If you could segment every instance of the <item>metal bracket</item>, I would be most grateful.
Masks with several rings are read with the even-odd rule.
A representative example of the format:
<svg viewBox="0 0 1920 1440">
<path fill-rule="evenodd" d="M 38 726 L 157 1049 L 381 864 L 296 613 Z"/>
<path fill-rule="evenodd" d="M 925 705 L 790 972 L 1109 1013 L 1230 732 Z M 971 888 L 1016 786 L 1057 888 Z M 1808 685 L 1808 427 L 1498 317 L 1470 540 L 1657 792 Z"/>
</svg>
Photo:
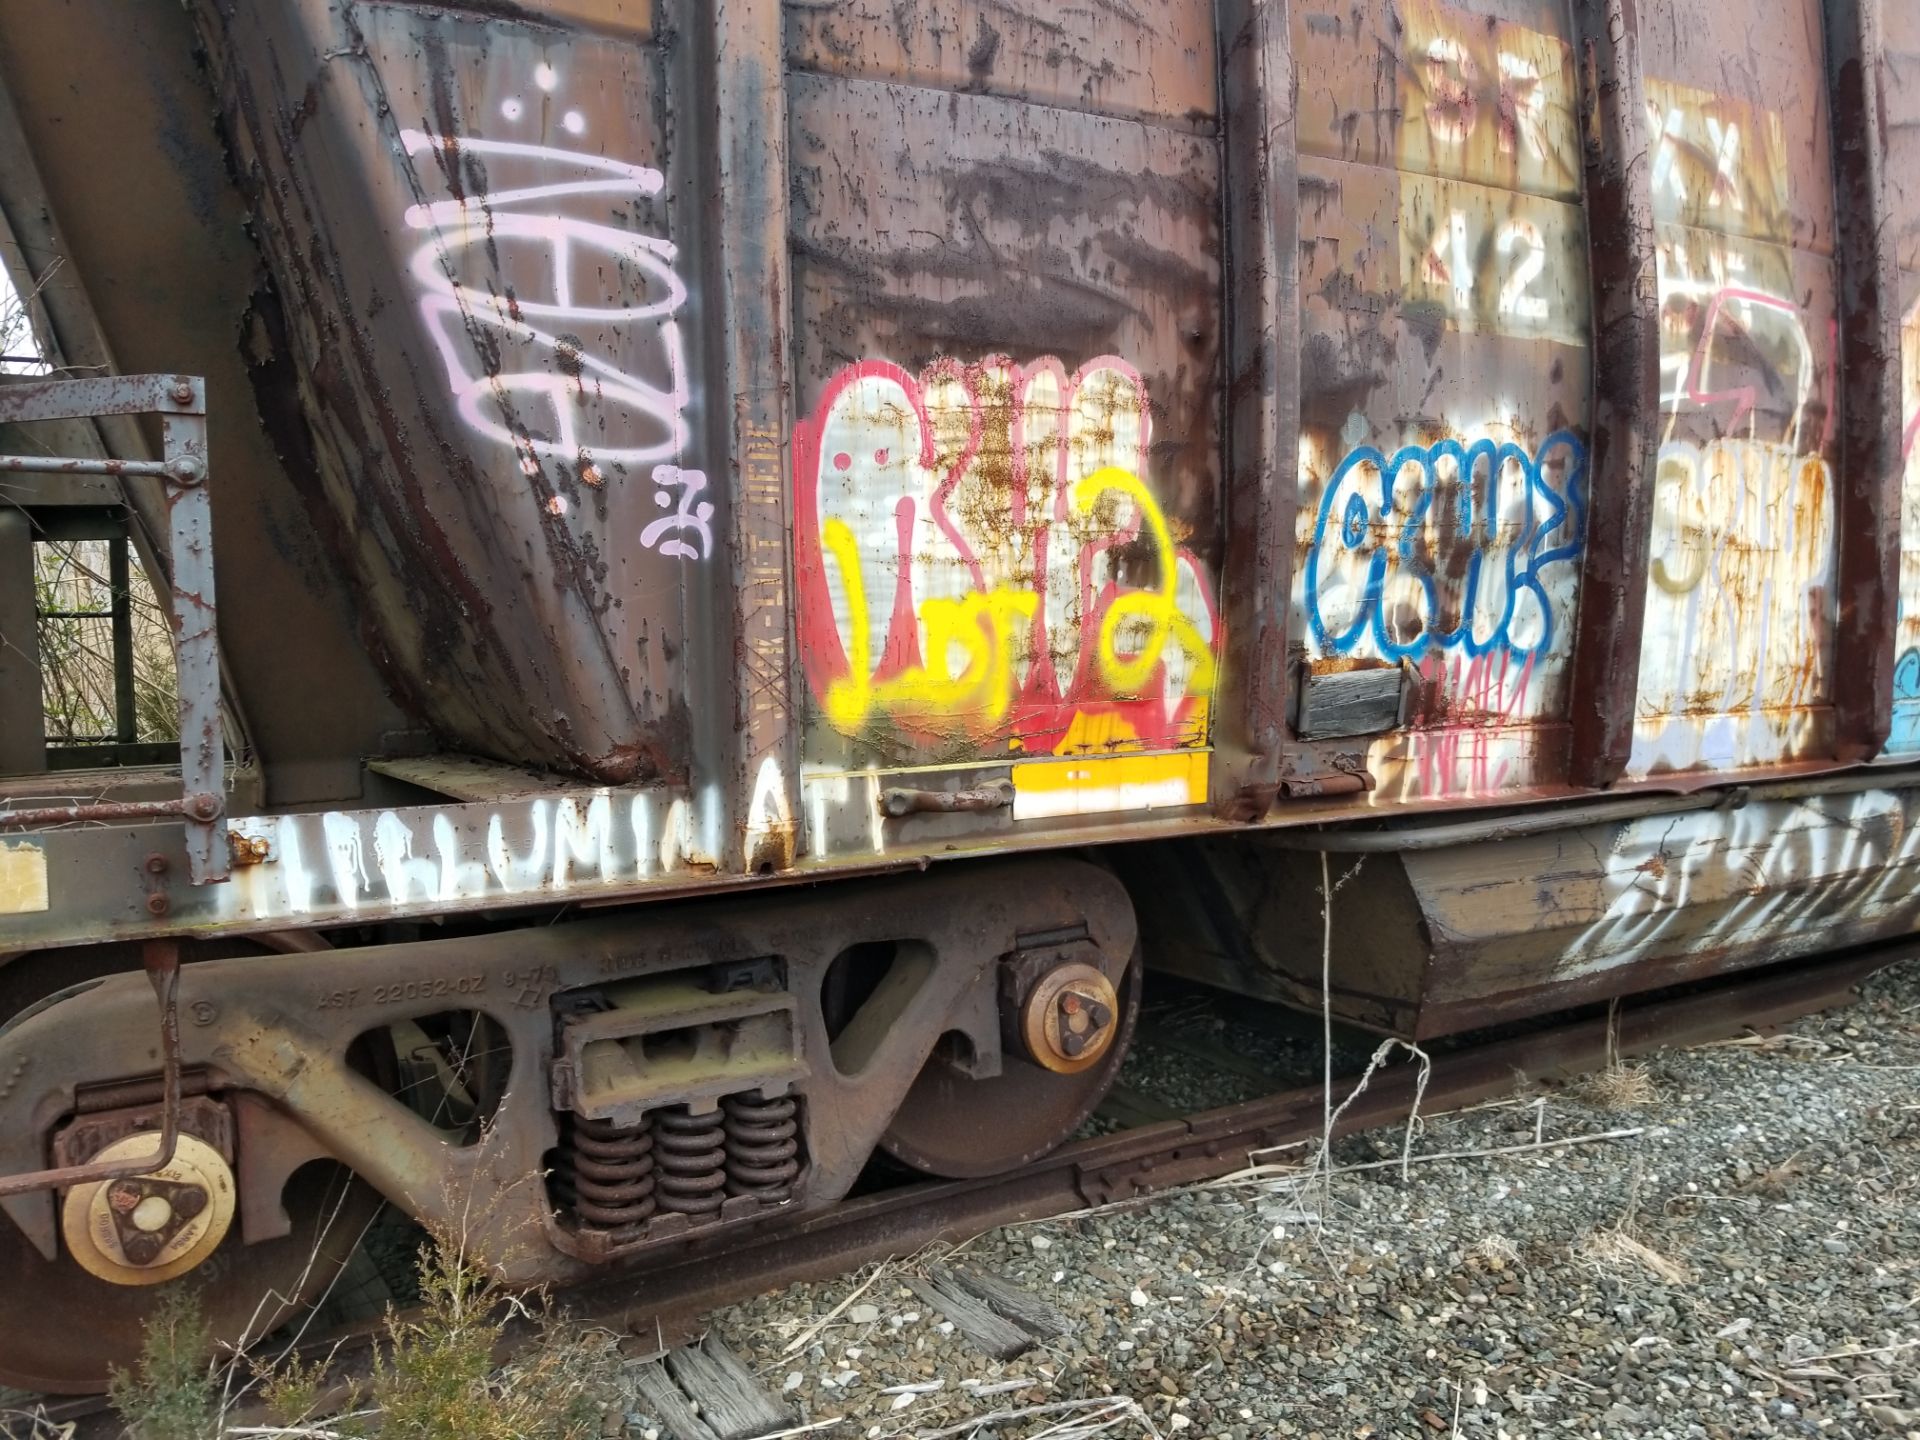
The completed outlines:
<svg viewBox="0 0 1920 1440">
<path fill-rule="evenodd" d="M 951 791 L 901 788 L 887 788 L 879 798 L 879 810 L 889 819 L 920 813 L 984 813 L 1010 808 L 1015 799 L 1013 783 L 1008 780 L 1000 780 L 982 786 Z"/>
<path fill-rule="evenodd" d="M 177 1148 L 182 1106 L 179 1032 L 176 999 L 179 976 L 179 945 L 174 939 L 150 940 L 143 946 L 143 965 L 158 1001 L 162 1060 L 162 1099 L 161 1126 L 154 1152 L 113 1161 L 95 1162 L 0 1177 L 0 1198 L 149 1174 L 171 1165 Z"/>
<path fill-rule="evenodd" d="M 178 675 L 182 796 L 176 800 L 109 803 L 0 810 L 0 829 L 176 815 L 185 819 L 189 879 L 197 886 L 228 879 L 230 858 L 221 823 L 225 808 L 224 769 L 207 461 L 205 388 L 201 378 L 181 375 L 140 375 L 37 382 L 0 386 L 0 424 L 152 413 L 162 417 L 163 458 L 158 460 L 0 455 L 0 472 L 154 478 L 163 482 L 171 525 L 171 607 Z"/>
</svg>

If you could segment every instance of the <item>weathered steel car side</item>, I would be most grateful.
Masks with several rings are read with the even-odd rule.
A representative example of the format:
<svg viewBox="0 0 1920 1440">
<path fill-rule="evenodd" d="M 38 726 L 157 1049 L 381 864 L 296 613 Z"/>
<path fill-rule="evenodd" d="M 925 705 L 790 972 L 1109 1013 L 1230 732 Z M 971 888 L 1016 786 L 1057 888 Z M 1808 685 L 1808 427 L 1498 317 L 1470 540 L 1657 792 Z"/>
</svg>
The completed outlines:
<svg viewBox="0 0 1920 1440">
<path fill-rule="evenodd" d="M 1320 1005 L 1322 877 L 1366 858 L 1332 905 L 1334 1011 L 1419 1038 L 1913 931 L 1920 908 L 1920 9 L 1892 0 L 798 0 L 66 1 L 0 8 L 0 251 L 57 372 L 0 384 L 0 1124 L 0 1380 L 84 1392 L 131 1349 L 156 1287 L 193 1276 L 225 1332 L 260 1323 L 259 1293 L 323 1288 L 376 1194 L 425 1220 L 477 1213 L 475 1243 L 519 1279 L 563 1279 L 838 1200 L 877 1147 L 938 1175 L 989 1174 L 1046 1152 L 1087 1117 L 1124 1054 L 1144 963 L 1251 994 Z M 41 734 L 33 545 L 98 532 L 135 551 L 171 607 L 182 695 L 180 754 L 63 755 Z"/>
</svg>

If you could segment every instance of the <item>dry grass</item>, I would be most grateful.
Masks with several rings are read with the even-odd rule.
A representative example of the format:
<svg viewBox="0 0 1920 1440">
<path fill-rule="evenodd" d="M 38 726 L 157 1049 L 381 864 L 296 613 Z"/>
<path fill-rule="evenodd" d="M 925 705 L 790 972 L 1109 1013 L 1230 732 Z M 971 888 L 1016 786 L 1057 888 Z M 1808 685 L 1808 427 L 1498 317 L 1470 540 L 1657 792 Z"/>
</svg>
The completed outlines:
<svg viewBox="0 0 1920 1440">
<path fill-rule="evenodd" d="M 1750 1034 L 1714 1041 L 1708 1041 L 1695 1048 L 1704 1049 L 1736 1049 L 1759 1055 L 1780 1056 L 1796 1059 L 1819 1059 L 1835 1053 L 1836 1047 L 1817 1037 L 1793 1032 Z"/>
<path fill-rule="evenodd" d="M 114 604 L 115 593 L 110 581 L 109 541 L 102 540 L 37 541 L 33 548 L 39 649 L 48 740 L 54 744 L 102 743 L 116 737 L 115 652 L 111 620 L 102 617 Z M 178 737 L 178 682 L 167 614 L 136 556 L 129 565 L 127 592 L 131 615 L 134 738 L 141 742 L 166 741 Z"/>
<path fill-rule="evenodd" d="M 257 1374 L 260 1395 L 277 1424 L 236 1426 L 223 1404 L 225 1368 L 213 1362 L 207 1333 L 189 1289 L 173 1292 L 150 1323 L 136 1371 L 116 1376 L 112 1399 L 134 1440 L 219 1440 L 223 1437 L 347 1440 L 376 1435 L 382 1440 L 591 1440 L 602 1431 L 602 1386 L 613 1371 L 614 1336 L 571 1328 L 530 1308 L 528 1298 L 507 1290 L 452 1238 L 440 1235 L 421 1250 L 422 1306 L 405 1316 L 390 1309 L 368 1381 L 329 1390 L 325 1364 L 293 1362 Z M 495 1364 L 508 1323 L 517 1317 L 538 1325 L 538 1337 L 502 1370 Z"/>
<path fill-rule="evenodd" d="M 1575 1259 L 1596 1273 L 1617 1276 L 1643 1271 L 1674 1287 L 1690 1283 L 1693 1278 L 1691 1270 L 1682 1262 L 1661 1253 L 1642 1237 L 1637 1223 L 1644 1173 L 1637 1161 L 1628 1180 L 1626 1204 L 1623 1214 L 1613 1225 L 1589 1231 L 1572 1247 Z"/>
<path fill-rule="evenodd" d="M 1689 1268 L 1682 1263 L 1660 1253 L 1624 1226 L 1592 1231 L 1575 1246 L 1575 1255 L 1582 1263 L 1595 1271 L 1616 1276 L 1643 1270 L 1652 1274 L 1666 1284 L 1676 1286 L 1689 1283 L 1693 1277 Z"/>
<path fill-rule="evenodd" d="M 1784 1196 L 1805 1172 L 1805 1168 L 1799 1161 L 1798 1151 L 1781 1162 L 1755 1174 L 1740 1186 L 1745 1191 L 1777 1199 Z"/>
<path fill-rule="evenodd" d="M 1520 1265 L 1521 1257 L 1518 1248 L 1504 1235 L 1492 1232 L 1477 1242 L 1468 1253 L 1470 1259 L 1488 1270 L 1498 1272 Z"/>
<path fill-rule="evenodd" d="M 1573 1094 L 1597 1108 L 1612 1111 L 1636 1110 L 1653 1104 L 1658 1097 L 1658 1088 L 1651 1073 L 1645 1066 L 1625 1061 L 1619 1042 L 1618 999 L 1610 1006 L 1606 1039 L 1606 1066 L 1573 1087 Z"/>
<path fill-rule="evenodd" d="M 1582 1081 L 1573 1089 L 1576 1096 L 1596 1108 L 1611 1111 L 1628 1111 L 1641 1109 L 1651 1105 L 1658 1099 L 1658 1087 L 1651 1072 L 1643 1065 L 1615 1061 Z"/>
</svg>

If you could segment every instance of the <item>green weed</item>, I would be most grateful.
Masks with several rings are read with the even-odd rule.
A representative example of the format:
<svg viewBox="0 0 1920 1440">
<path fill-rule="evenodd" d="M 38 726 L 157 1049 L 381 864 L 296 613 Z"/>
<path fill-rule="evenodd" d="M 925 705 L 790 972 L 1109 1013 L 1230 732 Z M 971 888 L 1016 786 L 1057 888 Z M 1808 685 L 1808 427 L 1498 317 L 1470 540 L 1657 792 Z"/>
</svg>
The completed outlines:
<svg viewBox="0 0 1920 1440">
<path fill-rule="evenodd" d="M 220 1393 L 212 1363 L 213 1347 L 195 1292 L 185 1286 L 164 1292 L 145 1326 L 140 1356 L 132 1370 L 114 1369 L 109 1394 L 111 1402 L 137 1440 L 205 1440 L 219 1434 Z"/>
</svg>

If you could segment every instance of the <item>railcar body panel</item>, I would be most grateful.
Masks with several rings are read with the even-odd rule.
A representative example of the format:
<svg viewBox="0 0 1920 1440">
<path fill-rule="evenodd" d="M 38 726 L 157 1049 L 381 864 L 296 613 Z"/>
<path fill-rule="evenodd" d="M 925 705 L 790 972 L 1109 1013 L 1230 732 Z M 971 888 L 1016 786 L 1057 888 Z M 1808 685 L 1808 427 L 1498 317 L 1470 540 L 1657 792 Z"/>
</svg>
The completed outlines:
<svg viewBox="0 0 1920 1440">
<path fill-rule="evenodd" d="M 179 885 L 177 825 L 35 830 L 0 842 L 11 949 L 213 929 L 248 932 L 766 884 L 985 853 L 1582 801 L 1885 767 L 1860 785 L 1896 817 L 1920 723 L 1920 203 L 1910 111 L 1920 20 L 1885 2 L 1447 0 L 1136 5 L 795 3 L 207 4 L 141 17 L 104 87 L 76 37 L 122 7 L 78 0 L 0 14 L 1 71 L 24 157 L 4 175 L 10 266 L 30 289 L 59 258 L 76 284 L 45 336 L 70 350 L 213 376 L 211 461 L 228 703 L 264 788 L 230 798 L 231 882 Z M 111 235 L 104 194 L 136 175 L 167 225 L 146 250 Z M 1573 877 L 1525 851 L 1542 906 L 1604 881 L 1605 857 Z M 1560 936 L 1596 972 L 1627 975 L 1635 957 Z M 1776 937 L 1764 924 L 1713 963 L 1747 964 Z M 1461 926 L 1433 910 L 1432 954 Z"/>
</svg>

